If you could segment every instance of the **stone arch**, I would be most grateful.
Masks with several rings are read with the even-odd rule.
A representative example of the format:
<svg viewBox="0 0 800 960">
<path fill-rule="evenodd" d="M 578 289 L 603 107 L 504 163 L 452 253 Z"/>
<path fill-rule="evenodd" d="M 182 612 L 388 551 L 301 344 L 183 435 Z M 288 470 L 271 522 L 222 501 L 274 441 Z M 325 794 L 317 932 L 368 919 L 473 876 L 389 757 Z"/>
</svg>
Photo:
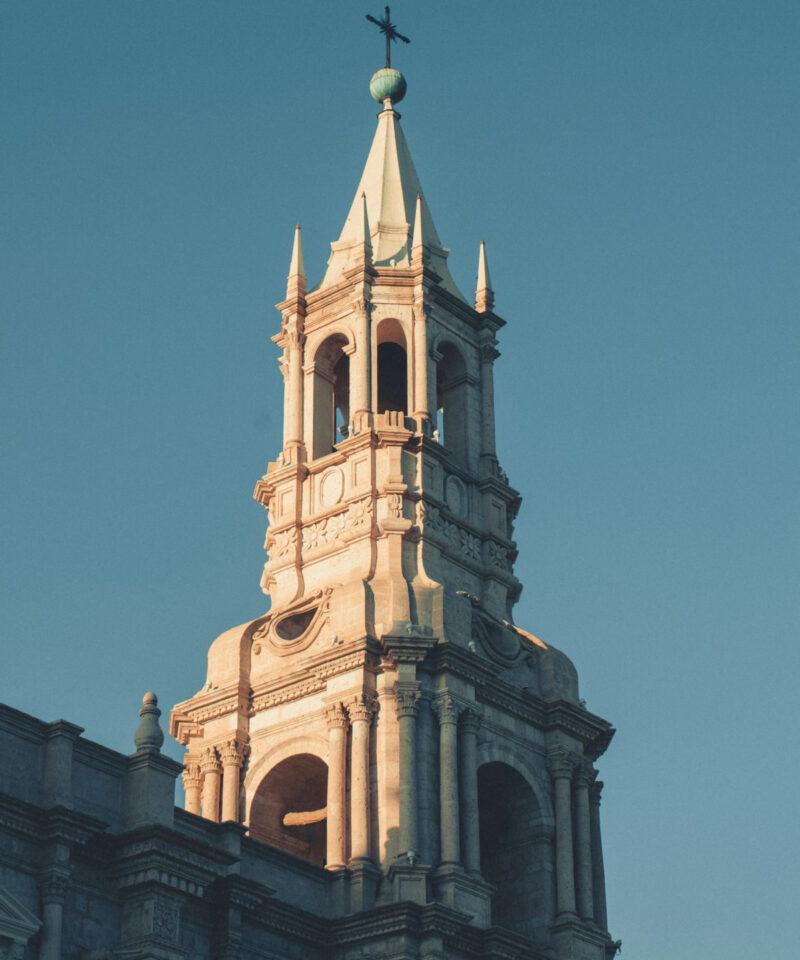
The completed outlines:
<svg viewBox="0 0 800 960">
<path fill-rule="evenodd" d="M 435 349 L 432 353 L 436 368 L 435 389 L 436 404 L 435 406 L 437 427 L 440 431 L 440 440 L 448 448 L 456 462 L 466 465 L 468 460 L 468 426 L 470 411 L 469 395 L 470 383 L 467 368 L 467 363 L 463 350 L 450 339 L 440 336 L 437 340 Z"/>
<path fill-rule="evenodd" d="M 402 324 L 395 317 L 385 317 L 378 322 L 375 329 L 375 380 L 376 412 L 398 411 L 407 416 L 409 408 L 408 341 Z"/>
<path fill-rule="evenodd" d="M 329 331 L 323 340 L 306 349 L 311 358 L 308 368 L 311 378 L 310 400 L 311 404 L 311 455 L 314 460 L 334 451 L 336 443 L 345 437 L 350 414 L 349 409 L 350 385 L 350 356 L 352 352 L 351 342 L 344 333 Z"/>
<path fill-rule="evenodd" d="M 535 940 L 545 939 L 554 915 L 555 895 L 553 879 L 554 860 L 551 828 L 546 825 L 535 793 L 527 778 L 515 767 L 501 760 L 491 760 L 478 766 L 479 833 L 480 837 L 480 868 L 483 878 L 492 885 L 491 923 Z"/>
<path fill-rule="evenodd" d="M 500 762 L 515 769 L 524 779 L 535 796 L 540 816 L 539 824 L 543 827 L 554 829 L 555 820 L 551 797 L 529 755 L 511 744 L 496 739 L 490 742 L 479 743 L 476 756 L 478 767 L 491 762 Z"/>
<path fill-rule="evenodd" d="M 324 867 L 326 854 L 327 784 L 328 768 L 318 744 L 310 738 L 302 738 L 275 750 L 261 760 L 249 774 L 247 780 L 248 810 L 247 823 L 252 837 L 314 864 Z M 315 752 L 310 752 L 302 747 L 304 742 Z"/>
</svg>

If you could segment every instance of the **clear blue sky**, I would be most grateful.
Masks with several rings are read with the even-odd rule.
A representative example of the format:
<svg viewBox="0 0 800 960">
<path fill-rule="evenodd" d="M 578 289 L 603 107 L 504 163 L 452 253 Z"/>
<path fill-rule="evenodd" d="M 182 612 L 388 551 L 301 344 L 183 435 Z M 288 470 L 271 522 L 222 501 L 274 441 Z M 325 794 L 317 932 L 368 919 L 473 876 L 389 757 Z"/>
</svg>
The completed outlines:
<svg viewBox="0 0 800 960">
<path fill-rule="evenodd" d="M 402 123 L 457 283 L 471 291 L 480 239 L 486 238 L 502 330 L 496 382 L 500 460 L 525 499 L 517 529 L 522 594 L 516 621 L 573 657 L 589 707 L 619 727 L 601 768 L 610 923 L 627 960 L 793 960 L 797 956 L 798 836 L 798 415 L 800 180 L 800 6 L 796 0 L 540 0 L 514 3 L 396 2 L 392 17 L 413 42 L 394 53 L 409 82 Z M 166 710 L 202 685 L 207 647 L 220 631 L 264 612 L 259 581 L 266 514 L 251 498 L 252 486 L 280 445 L 282 393 L 274 346 L 294 224 L 303 225 L 307 271 L 315 283 L 346 215 L 373 132 L 376 110 L 366 87 L 383 54 L 381 40 L 363 18 L 382 3 L 4 1 L 0 5 L 0 149 L 3 462 L 3 700 L 40 717 L 73 719 L 93 738 L 128 753 L 141 694 L 153 687 Z"/>
</svg>

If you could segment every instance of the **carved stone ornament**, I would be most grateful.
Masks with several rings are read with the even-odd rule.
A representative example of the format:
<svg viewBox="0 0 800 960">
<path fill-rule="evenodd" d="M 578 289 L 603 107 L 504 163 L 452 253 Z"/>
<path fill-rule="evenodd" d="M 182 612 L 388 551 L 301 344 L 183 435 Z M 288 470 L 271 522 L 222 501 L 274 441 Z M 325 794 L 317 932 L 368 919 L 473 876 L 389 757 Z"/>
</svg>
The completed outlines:
<svg viewBox="0 0 800 960">
<path fill-rule="evenodd" d="M 351 723 L 358 721 L 370 721 L 377 707 L 377 703 L 374 698 L 366 694 L 358 694 L 349 702 L 348 707 Z"/>
<path fill-rule="evenodd" d="M 292 527 L 274 533 L 270 531 L 266 540 L 265 547 L 269 554 L 269 566 L 294 557 L 297 545 L 297 526 Z"/>
<path fill-rule="evenodd" d="M 48 903 L 63 904 L 70 884 L 70 869 L 50 869 L 40 877 L 39 885 L 41 896 L 43 903 Z"/>
<path fill-rule="evenodd" d="M 177 940 L 178 930 L 178 909 L 176 905 L 159 900 L 153 902 L 153 935 L 158 938 L 172 943 Z"/>
<path fill-rule="evenodd" d="M 202 786 L 202 773 L 199 763 L 187 763 L 186 767 L 182 774 L 182 780 L 184 785 L 184 789 L 188 791 L 193 788 L 198 789 Z"/>
<path fill-rule="evenodd" d="M 418 684 L 398 686 L 396 690 L 396 705 L 398 718 L 408 717 L 416 716 L 420 696 L 420 692 Z"/>
<path fill-rule="evenodd" d="M 573 775 L 574 780 L 577 786 L 588 788 L 592 784 L 598 773 L 588 761 L 577 761 Z"/>
<path fill-rule="evenodd" d="M 341 702 L 337 702 L 327 706 L 325 710 L 325 717 L 328 728 L 335 727 L 347 728 L 349 722 L 347 710 Z"/>
<path fill-rule="evenodd" d="M 460 710 L 459 706 L 449 694 L 445 694 L 438 697 L 432 702 L 432 706 L 439 718 L 440 725 L 449 724 L 456 725 L 458 721 Z"/>
<path fill-rule="evenodd" d="M 481 722 L 481 718 L 478 712 L 472 708 L 467 708 L 462 713 L 461 723 L 464 734 L 471 735 L 478 735 Z"/>
<path fill-rule="evenodd" d="M 360 532 L 371 527 L 372 521 L 372 500 L 371 496 L 366 496 L 349 504 L 347 516 L 347 526 L 351 532 Z"/>
<path fill-rule="evenodd" d="M 553 780 L 564 778 L 571 779 L 574 768 L 580 759 L 575 755 L 561 748 L 559 748 L 547 756 L 547 768 Z"/>
<path fill-rule="evenodd" d="M 220 761 L 215 747 L 209 747 L 204 752 L 200 764 L 201 769 L 204 774 L 220 771 L 221 767 Z"/>
<path fill-rule="evenodd" d="M 226 766 L 233 765 L 240 767 L 243 764 L 245 755 L 245 746 L 235 739 L 232 739 L 219 746 L 219 751 L 222 763 Z"/>
<path fill-rule="evenodd" d="M 263 643 L 268 644 L 272 652 L 282 657 L 299 652 L 307 648 L 315 641 L 329 621 L 330 606 L 333 587 L 329 586 L 322 590 L 318 590 L 286 608 L 272 612 L 265 617 L 254 631 L 252 637 L 253 646 Z"/>
</svg>

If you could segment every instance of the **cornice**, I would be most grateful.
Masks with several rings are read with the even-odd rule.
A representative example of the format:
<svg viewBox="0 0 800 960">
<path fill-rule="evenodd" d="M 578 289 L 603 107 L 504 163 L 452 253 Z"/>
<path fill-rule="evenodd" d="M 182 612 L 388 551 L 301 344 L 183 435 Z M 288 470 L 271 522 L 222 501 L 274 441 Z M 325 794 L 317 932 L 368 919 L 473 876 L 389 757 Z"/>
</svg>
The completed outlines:
<svg viewBox="0 0 800 960">
<path fill-rule="evenodd" d="M 71 844 L 82 845 L 92 838 L 101 834 L 110 826 L 107 822 L 86 814 L 60 806 L 45 808 L 4 793 L 0 793 L 0 826 L 15 833 L 41 841 L 61 841 Z"/>
</svg>

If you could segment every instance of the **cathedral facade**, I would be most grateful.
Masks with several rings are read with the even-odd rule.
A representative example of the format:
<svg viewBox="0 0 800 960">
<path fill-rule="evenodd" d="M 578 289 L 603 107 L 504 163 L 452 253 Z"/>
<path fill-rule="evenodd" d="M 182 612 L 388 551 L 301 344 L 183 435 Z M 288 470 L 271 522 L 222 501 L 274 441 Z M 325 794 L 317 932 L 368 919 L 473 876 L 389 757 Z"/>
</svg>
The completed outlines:
<svg viewBox="0 0 800 960">
<path fill-rule="evenodd" d="M 611 740 L 612 726 L 585 709 L 571 660 L 514 623 L 512 611 L 521 589 L 514 572 L 513 522 L 521 500 L 497 461 L 494 415 L 494 367 L 499 329 L 484 244 L 480 244 L 476 293 L 469 303 L 454 282 L 395 107 L 406 91 L 403 76 L 387 67 L 372 78 L 371 91 L 382 108 L 361 179 L 320 283 L 308 289 L 298 227 L 276 336 L 284 385 L 283 445 L 254 488 L 268 515 L 262 588 L 270 598 L 269 613 L 224 633 L 210 646 L 206 684 L 171 712 L 169 731 L 187 749 L 183 768 L 162 756 L 156 699 L 148 694 L 131 758 L 85 742 L 72 724 L 44 724 L 10 710 L 0 719 L 14 750 L 40 769 L 43 789 L 8 795 L 28 833 L 29 882 L 12 883 L 1 873 L 0 943 L 5 913 L 29 933 L 6 939 L 19 956 L 63 957 L 358 957 L 604 959 L 616 950 L 607 929 L 596 761 Z M 186 810 L 174 809 L 169 791 L 181 770 Z"/>
</svg>

